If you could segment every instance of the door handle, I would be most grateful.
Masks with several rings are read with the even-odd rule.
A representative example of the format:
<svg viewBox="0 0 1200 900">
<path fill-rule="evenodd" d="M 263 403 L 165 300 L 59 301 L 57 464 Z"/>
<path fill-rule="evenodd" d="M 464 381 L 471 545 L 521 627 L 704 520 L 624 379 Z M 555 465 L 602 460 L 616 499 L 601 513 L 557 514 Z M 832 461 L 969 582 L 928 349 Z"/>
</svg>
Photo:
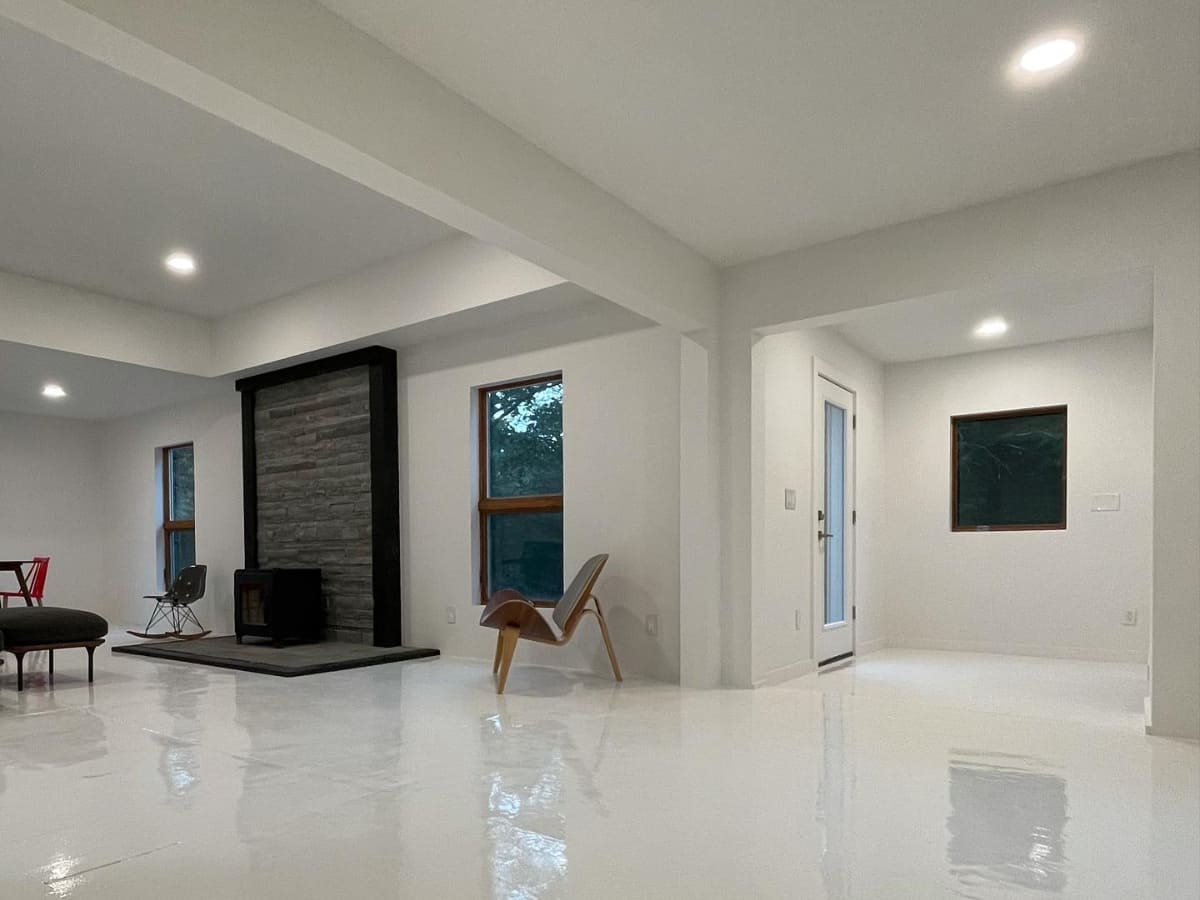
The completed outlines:
<svg viewBox="0 0 1200 900">
<path fill-rule="evenodd" d="M 818 530 L 817 536 L 818 540 L 830 538 L 837 536 L 833 533 Z"/>
</svg>

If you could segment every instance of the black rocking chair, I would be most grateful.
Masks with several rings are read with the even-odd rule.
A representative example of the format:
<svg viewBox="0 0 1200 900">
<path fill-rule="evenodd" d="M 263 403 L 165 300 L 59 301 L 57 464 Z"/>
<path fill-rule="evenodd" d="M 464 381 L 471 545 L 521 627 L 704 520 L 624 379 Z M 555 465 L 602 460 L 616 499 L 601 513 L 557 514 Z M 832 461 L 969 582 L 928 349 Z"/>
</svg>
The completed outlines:
<svg viewBox="0 0 1200 900">
<path fill-rule="evenodd" d="M 207 566 L 203 565 L 190 565 L 181 570 L 168 593 L 157 595 L 145 595 L 144 599 L 154 599 L 156 603 L 143 632 L 129 631 L 132 636 L 150 639 L 162 638 L 195 639 L 203 637 L 211 633 L 202 626 L 190 605 L 204 596 Z M 152 634 L 152 628 L 161 622 L 168 630 Z M 183 629 L 192 623 L 198 631 L 185 634 Z"/>
</svg>

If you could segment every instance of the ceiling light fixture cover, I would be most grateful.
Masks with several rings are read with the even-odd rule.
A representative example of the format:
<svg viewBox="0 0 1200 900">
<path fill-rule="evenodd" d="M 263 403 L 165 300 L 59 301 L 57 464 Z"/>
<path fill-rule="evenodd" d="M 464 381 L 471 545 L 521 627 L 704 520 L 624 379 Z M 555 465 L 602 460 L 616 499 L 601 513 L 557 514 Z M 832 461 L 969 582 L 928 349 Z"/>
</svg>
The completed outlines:
<svg viewBox="0 0 1200 900">
<path fill-rule="evenodd" d="M 1026 50 L 1020 57 L 1019 65 L 1022 70 L 1029 73 L 1035 73 L 1044 72 L 1059 67 L 1074 57 L 1078 50 L 1078 43 L 1070 38 L 1062 37 L 1043 41 Z"/>
<path fill-rule="evenodd" d="M 66 392 L 61 385 L 54 383 L 47 383 L 42 390 L 42 395 L 48 398 L 55 399 L 61 399 L 67 396 Z"/>
<path fill-rule="evenodd" d="M 980 322 L 974 330 L 975 337 L 988 338 L 997 337 L 1006 333 L 1009 327 L 1007 322 L 1003 318 L 997 317 L 991 317 Z"/>
<path fill-rule="evenodd" d="M 189 253 L 182 251 L 174 251 L 164 258 L 164 264 L 167 269 L 174 274 L 182 276 L 192 275 L 196 269 L 196 263 L 194 257 Z"/>
</svg>

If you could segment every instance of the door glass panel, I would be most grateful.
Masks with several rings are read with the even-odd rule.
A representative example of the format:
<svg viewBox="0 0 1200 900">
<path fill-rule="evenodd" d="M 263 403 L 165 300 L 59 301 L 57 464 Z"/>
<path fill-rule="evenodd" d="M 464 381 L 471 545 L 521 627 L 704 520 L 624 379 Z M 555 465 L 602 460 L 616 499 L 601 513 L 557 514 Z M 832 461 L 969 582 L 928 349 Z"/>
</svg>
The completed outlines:
<svg viewBox="0 0 1200 900">
<path fill-rule="evenodd" d="M 845 555 L 844 551 L 845 501 L 845 446 L 846 410 L 827 401 L 825 405 L 825 504 L 826 518 L 824 529 L 828 536 L 824 539 L 825 565 L 825 583 L 824 624 L 829 625 L 845 622 L 844 593 Z"/>
</svg>

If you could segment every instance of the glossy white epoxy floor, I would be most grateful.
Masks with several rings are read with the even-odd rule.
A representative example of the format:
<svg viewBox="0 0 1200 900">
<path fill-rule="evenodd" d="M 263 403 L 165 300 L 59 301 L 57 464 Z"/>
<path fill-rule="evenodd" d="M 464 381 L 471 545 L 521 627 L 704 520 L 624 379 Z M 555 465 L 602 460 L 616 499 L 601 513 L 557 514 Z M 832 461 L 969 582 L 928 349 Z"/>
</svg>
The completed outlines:
<svg viewBox="0 0 1200 900">
<path fill-rule="evenodd" d="M 875 898 L 977 897 L 1194 898 L 1200 894 L 1200 747 L 1142 734 L 1142 667 L 912 651 L 881 651 L 850 668 L 762 690 L 694 692 L 634 680 L 618 687 L 602 679 L 515 665 L 506 697 L 495 697 L 487 664 L 439 659 L 289 679 L 111 656 L 103 649 L 93 689 L 83 679 L 83 652 L 59 654 L 54 692 L 39 672 L 18 698 L 9 662 L 0 676 L 0 896 L 92 898 L 496 897 Z"/>
</svg>

